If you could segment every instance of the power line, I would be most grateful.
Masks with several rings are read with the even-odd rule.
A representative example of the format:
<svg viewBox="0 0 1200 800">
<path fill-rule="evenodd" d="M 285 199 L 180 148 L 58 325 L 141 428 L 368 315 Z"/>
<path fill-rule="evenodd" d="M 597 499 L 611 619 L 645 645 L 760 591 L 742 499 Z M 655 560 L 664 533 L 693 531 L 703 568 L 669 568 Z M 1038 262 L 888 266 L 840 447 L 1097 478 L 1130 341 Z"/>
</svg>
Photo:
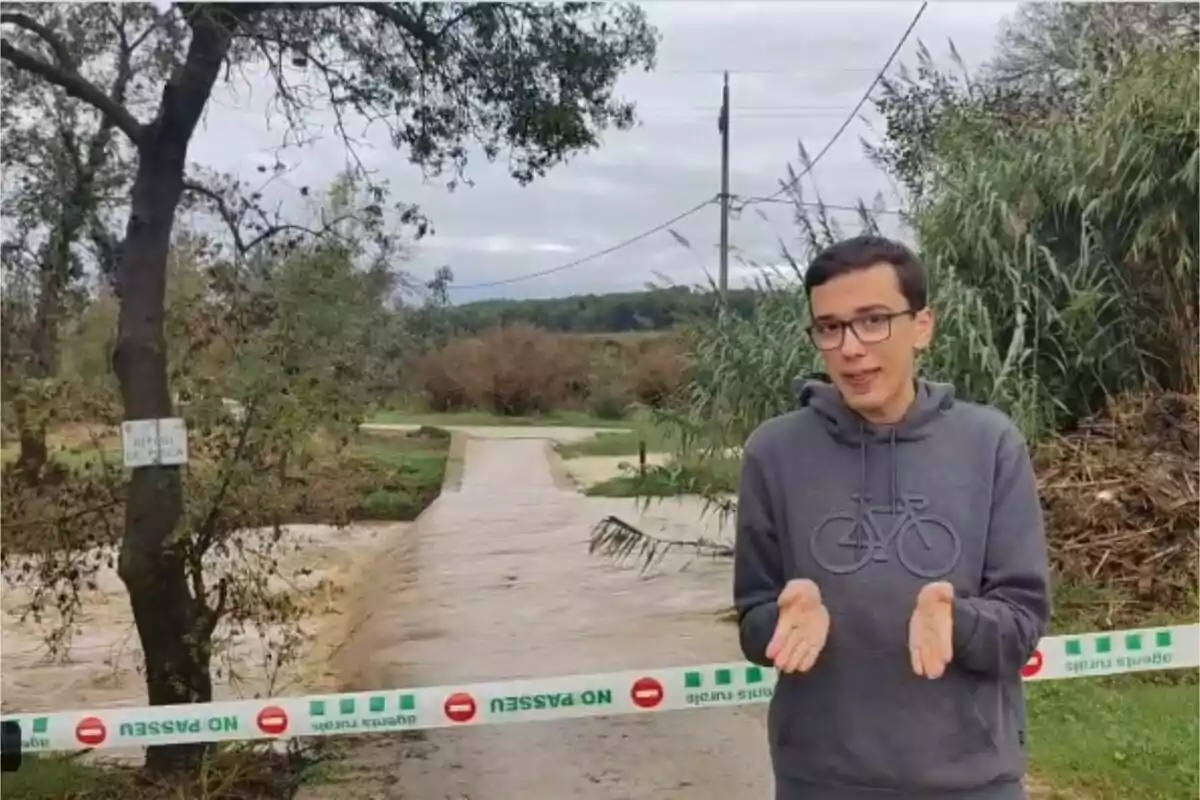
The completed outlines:
<svg viewBox="0 0 1200 800">
<path fill-rule="evenodd" d="M 739 104 L 735 110 L 740 113 L 748 111 L 759 112 L 783 112 L 810 113 L 814 112 L 843 114 L 847 110 L 844 105 L 781 104 L 750 105 Z M 647 105 L 637 104 L 637 112 L 645 111 L 657 113 L 692 112 L 702 112 L 706 114 L 720 113 L 721 105 L 701 104 L 683 105 L 679 104 L 659 105 Z"/>
<path fill-rule="evenodd" d="M 450 290 L 458 290 L 488 288 L 515 283 L 541 277 L 575 268 L 622 249 L 651 236 L 696 213 L 719 199 L 719 195 L 709 198 L 668 220 L 637 235 L 578 259 L 547 269 L 499 280 L 456 286 L 451 283 Z M 929 3 L 925 0 L 883 66 L 878 72 L 857 104 L 827 144 L 799 175 L 775 193 L 764 198 L 749 198 L 740 205 L 738 211 L 755 202 L 767 202 L 777 198 L 809 172 L 828 151 L 853 120 L 855 116 L 869 98 L 870 94 L 886 73 L 926 9 Z"/>
<path fill-rule="evenodd" d="M 737 210 L 741 210 L 748 205 L 773 200 L 792 188 L 804 177 L 809 174 L 816 165 L 829 151 L 833 145 L 845 131 L 858 113 L 870 98 L 871 93 L 883 78 L 916 26 L 928 6 L 928 0 L 925 1 L 919 9 L 882 67 L 877 73 L 859 101 L 827 143 L 799 174 L 783 185 L 774 193 L 765 197 L 748 198 Z"/>
<path fill-rule="evenodd" d="M 667 220 L 654 227 L 634 236 L 578 259 L 547 269 L 499 280 L 458 286 L 450 285 L 450 290 L 458 290 L 487 288 L 515 283 L 556 273 L 580 266 L 629 246 L 666 229 L 678 222 L 698 212 L 714 202 L 718 198 L 714 196 Z"/>
<path fill-rule="evenodd" d="M 774 111 L 747 111 L 736 109 L 736 119 L 741 120 L 773 120 L 789 122 L 793 124 L 807 120 L 818 120 L 841 119 L 845 112 L 833 110 L 819 111 L 780 110 Z M 718 112 L 697 109 L 693 110 L 679 109 L 671 111 L 640 115 L 639 119 L 642 124 L 648 126 L 676 123 L 690 123 L 697 119 L 704 119 Z"/>
<path fill-rule="evenodd" d="M 869 213 L 875 215 L 904 215 L 904 210 L 891 208 L 876 208 L 864 204 L 861 208 L 855 205 L 828 203 L 821 201 L 800 201 L 799 205 L 807 207 L 820 208 L 839 211 L 858 212 L 865 209 Z M 797 201 L 787 198 L 744 198 L 738 210 L 742 210 L 747 204 L 770 204 L 795 205 Z"/>
<path fill-rule="evenodd" d="M 726 72 L 732 75 L 742 74 L 747 75 L 795 75 L 826 76 L 830 74 L 849 74 L 870 73 L 876 70 L 871 67 L 828 67 L 790 68 L 773 68 L 769 67 L 759 68 L 750 67 L 746 68 L 698 67 L 667 67 L 657 66 L 653 71 L 645 74 L 652 76 L 657 75 L 715 75 L 719 76 Z"/>
</svg>

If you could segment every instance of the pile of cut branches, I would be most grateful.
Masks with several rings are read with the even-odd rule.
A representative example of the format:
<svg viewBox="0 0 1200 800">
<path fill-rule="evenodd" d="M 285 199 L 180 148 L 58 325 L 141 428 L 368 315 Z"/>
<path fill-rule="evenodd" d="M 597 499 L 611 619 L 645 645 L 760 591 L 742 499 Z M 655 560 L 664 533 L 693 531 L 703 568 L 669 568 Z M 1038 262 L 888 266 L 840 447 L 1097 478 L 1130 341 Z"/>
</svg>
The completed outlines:
<svg viewBox="0 0 1200 800">
<path fill-rule="evenodd" d="M 1126 395 L 1111 402 L 1104 413 L 1081 424 L 1075 432 L 1039 443 L 1034 452 L 1053 565 L 1061 580 L 1109 587 L 1157 609 L 1180 609 L 1195 602 L 1200 500 L 1198 449 L 1200 445 L 1200 403 L 1196 397 L 1170 393 Z"/>
</svg>

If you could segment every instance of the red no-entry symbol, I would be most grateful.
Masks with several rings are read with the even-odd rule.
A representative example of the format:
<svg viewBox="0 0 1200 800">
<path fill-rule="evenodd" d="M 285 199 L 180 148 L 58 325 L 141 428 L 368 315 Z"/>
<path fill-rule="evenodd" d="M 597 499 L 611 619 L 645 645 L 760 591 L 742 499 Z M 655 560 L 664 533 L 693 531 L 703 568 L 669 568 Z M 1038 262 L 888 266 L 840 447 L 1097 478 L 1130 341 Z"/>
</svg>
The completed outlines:
<svg viewBox="0 0 1200 800">
<path fill-rule="evenodd" d="M 654 708 L 662 702 L 664 695 L 662 684 L 656 679 L 649 677 L 643 677 L 634 682 L 630 694 L 632 702 L 637 706 L 644 709 Z"/>
<path fill-rule="evenodd" d="M 283 708 L 276 706 L 269 706 L 262 709 L 256 717 L 256 723 L 261 732 L 268 735 L 276 736 L 284 733 L 288 729 L 289 719 L 287 713 Z"/>
<path fill-rule="evenodd" d="M 107 736 L 107 730 L 102 720 L 96 717 L 86 717 L 77 724 L 75 731 L 77 740 L 84 745 L 94 747 L 103 743 Z"/>
<path fill-rule="evenodd" d="M 475 716 L 477 709 L 476 701 L 469 693 L 459 692 L 448 697 L 444 704 L 444 711 L 447 718 L 456 723 L 464 723 L 469 721 Z"/>
<path fill-rule="evenodd" d="M 1041 671 L 1044 662 L 1044 658 L 1039 648 L 1035 650 L 1028 662 L 1021 668 L 1021 673 L 1024 678 L 1030 678 L 1035 676 Z"/>
</svg>

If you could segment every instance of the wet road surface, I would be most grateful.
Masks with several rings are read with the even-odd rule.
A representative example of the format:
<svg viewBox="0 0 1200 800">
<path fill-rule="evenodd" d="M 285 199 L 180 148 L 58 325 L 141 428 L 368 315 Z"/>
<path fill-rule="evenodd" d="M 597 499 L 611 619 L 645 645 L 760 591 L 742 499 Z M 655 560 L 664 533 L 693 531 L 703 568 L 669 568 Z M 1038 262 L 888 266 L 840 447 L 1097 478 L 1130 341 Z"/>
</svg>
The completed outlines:
<svg viewBox="0 0 1200 800">
<path fill-rule="evenodd" d="M 632 501 L 586 498 L 566 487 L 546 438 L 514 438 L 514 433 L 474 429 L 467 443 L 460 487 L 446 490 L 405 536 L 378 555 L 355 601 L 353 631 L 337 660 L 348 691 L 670 666 L 738 658 L 735 628 L 717 618 L 730 599 L 729 565 L 693 560 L 669 557 L 649 578 L 586 552 L 591 525 L 612 512 L 674 538 L 718 535 L 711 522 L 701 528 L 699 503 L 670 501 L 640 514 Z M 768 798 L 772 792 L 765 738 L 764 706 L 444 730 L 357 740 L 332 781 L 302 792 L 303 799 L 348 798 L 438 800 L 695 800 Z M 578 438 L 570 429 L 551 429 L 523 435 Z"/>
</svg>

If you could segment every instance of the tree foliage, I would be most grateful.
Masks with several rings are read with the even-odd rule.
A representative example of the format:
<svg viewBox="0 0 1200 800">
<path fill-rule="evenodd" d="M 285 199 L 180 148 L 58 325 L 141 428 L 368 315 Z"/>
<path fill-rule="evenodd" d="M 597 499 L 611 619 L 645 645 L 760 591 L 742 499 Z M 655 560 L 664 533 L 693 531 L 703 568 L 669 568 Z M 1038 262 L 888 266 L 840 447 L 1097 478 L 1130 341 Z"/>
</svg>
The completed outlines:
<svg viewBox="0 0 1200 800">
<path fill-rule="evenodd" d="M 1037 3 L 1023 3 L 1003 27 L 998 55 L 984 70 L 983 77 L 987 82 L 1031 90 L 1048 95 L 1060 106 L 1083 98 L 1093 77 L 1103 79 L 1119 68 L 1130 54 L 1153 51 L 1161 54 L 1194 47 L 1200 32 L 1200 8 L 1192 4 L 1156 3 L 1074 3 L 1055 6 Z"/>
<path fill-rule="evenodd" d="M 342 220 L 337 239 L 315 240 L 291 251 L 286 258 L 258 265 L 257 281 L 229 284 L 229 265 L 192 232 L 178 233 L 170 267 L 166 330 L 172 379 L 189 432 L 190 461 L 183 480 L 189 500 L 172 542 L 183 560 L 200 641 L 193 685 L 211 691 L 211 675 L 230 669 L 222 654 L 250 630 L 265 644 L 272 671 L 284 666 L 298 653 L 302 609 L 292 592 L 280 589 L 302 576 L 281 572 L 284 557 L 303 543 L 283 526 L 310 510 L 323 511 L 325 523 L 341 524 L 349 521 L 346 504 L 323 503 L 314 469 L 340 456 L 370 403 L 381 351 L 377 339 L 389 324 L 392 281 L 362 257 L 374 217 Z M 126 498 L 121 468 L 98 441 L 79 465 L 53 460 L 41 483 L 33 488 L 4 470 L 5 577 L 11 587 L 26 592 L 26 615 L 43 624 L 52 656 L 65 657 L 79 621 L 84 591 L 95 588 L 98 570 L 113 566 Z M 115 324 L 108 297 L 100 296 L 84 342 L 111 338 Z M 345 178 L 332 186 L 325 201 L 329 217 L 353 206 L 358 186 Z M 92 421 L 120 419 L 119 409 L 100 407 L 101 398 L 117 399 L 112 392 L 96 392 L 85 412 Z"/>
<path fill-rule="evenodd" d="M 546 330 L 571 333 L 614 333 L 644 331 L 663 331 L 713 317 L 717 305 L 715 293 L 684 286 L 650 287 L 646 291 L 580 295 L 540 299 L 515 299 L 501 298 L 468 302 L 441 308 L 441 317 L 452 330 L 461 333 L 479 333 L 488 328 L 517 323 L 527 323 Z M 728 293 L 727 305 L 740 315 L 748 315 L 755 301 L 756 293 L 754 289 L 731 289 Z"/>
<path fill-rule="evenodd" d="M 1081 101 L 1074 115 L 1056 114 L 1015 131 L 998 133 L 981 116 L 965 112 L 947 121 L 939 132 L 934 190 L 915 220 L 926 261 L 950 265 L 961 279 L 979 289 L 1004 339 L 1021 337 L 1033 347 L 1047 427 L 1056 428 L 1100 411 L 1113 394 L 1149 386 L 1189 393 L 1196 391 L 1197 286 L 1200 281 L 1196 258 L 1200 204 L 1197 168 L 1199 117 L 1193 100 L 1199 90 L 1194 52 L 1147 53 L 1129 61 Z"/>
<path fill-rule="evenodd" d="M 116 134 L 113 121 L 59 88 L 46 89 L 36 78 L 4 61 L 2 67 L 7 96 L 0 118 L 4 142 L 3 210 L 8 229 L 2 255 L 5 296 L 4 333 L 4 384 L 6 400 L 20 434 L 21 451 L 17 464 L 28 480 L 36 481 L 46 458 L 46 425 L 64 396 L 57 378 L 60 328 L 80 299 L 86 262 L 111 262 L 107 248 L 112 238 L 109 216 L 114 197 L 127 190 L 131 147 Z M 76 25 L 71 59 L 96 59 L 104 51 L 106 39 L 134 24 L 145 24 L 150 17 L 146 9 L 132 5 L 113 7 L 96 5 L 70 13 L 55 7 L 42 12 L 43 23 L 17 11 L 11 18 L 27 26 Z M 126 47 L 96 75 L 115 99 L 136 105 L 145 81 L 164 74 L 152 54 L 135 55 Z"/>
</svg>

